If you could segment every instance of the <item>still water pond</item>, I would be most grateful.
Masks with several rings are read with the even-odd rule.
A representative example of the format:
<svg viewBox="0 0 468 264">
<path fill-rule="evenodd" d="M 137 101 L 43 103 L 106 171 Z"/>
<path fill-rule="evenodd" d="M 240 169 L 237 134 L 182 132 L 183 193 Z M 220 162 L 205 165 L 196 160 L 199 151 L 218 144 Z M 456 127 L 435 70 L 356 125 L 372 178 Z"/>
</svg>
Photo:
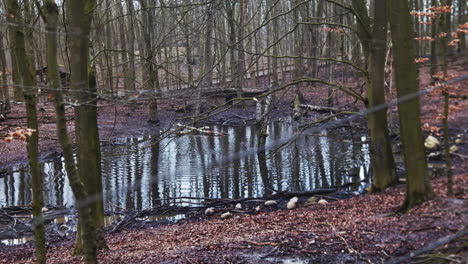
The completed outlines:
<svg viewBox="0 0 468 264">
<path fill-rule="evenodd" d="M 268 134 L 265 151 L 258 151 L 257 130 L 255 126 L 235 127 L 214 126 L 212 130 L 225 134 L 224 136 L 211 136 L 187 135 L 163 139 L 159 142 L 150 136 L 120 139 L 114 144 L 102 147 L 102 163 L 105 206 L 107 210 L 120 210 L 143 209 L 170 202 L 164 198 L 185 197 L 235 198 L 265 196 L 281 191 L 302 191 L 340 186 L 355 182 L 347 188 L 351 190 L 360 190 L 363 186 L 361 181 L 367 181 L 369 161 L 367 145 L 364 138 L 354 136 L 351 129 L 324 130 L 319 134 L 301 136 L 287 145 L 277 148 L 279 142 L 283 142 L 293 136 L 295 130 L 293 126 L 284 122 L 273 122 L 268 128 Z M 46 162 L 41 165 L 45 176 L 45 203 L 51 205 L 61 205 L 72 206 L 74 201 L 62 160 Z M 0 178 L 0 206 L 23 205 L 31 203 L 32 196 L 27 169 L 19 167 Z"/>
</svg>

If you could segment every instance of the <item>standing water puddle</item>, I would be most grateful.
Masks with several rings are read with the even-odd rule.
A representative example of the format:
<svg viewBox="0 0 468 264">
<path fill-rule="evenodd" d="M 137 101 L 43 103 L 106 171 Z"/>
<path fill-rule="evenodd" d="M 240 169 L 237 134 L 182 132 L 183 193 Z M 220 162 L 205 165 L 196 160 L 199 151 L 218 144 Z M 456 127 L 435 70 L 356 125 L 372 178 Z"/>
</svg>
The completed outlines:
<svg viewBox="0 0 468 264">
<path fill-rule="evenodd" d="M 167 200 L 167 198 L 183 197 L 236 198 L 267 196 L 282 191 L 296 192 L 347 185 L 347 189 L 361 191 L 363 187 L 362 181 L 367 181 L 369 164 L 368 147 L 363 138 L 353 135 L 352 130 L 343 128 L 323 131 L 319 134 L 309 135 L 298 138 L 290 144 L 275 149 L 279 142 L 283 142 L 294 135 L 294 129 L 292 125 L 282 122 L 274 122 L 269 125 L 265 156 L 262 151 L 257 151 L 257 130 L 256 126 L 234 127 L 215 126 L 211 129 L 226 136 L 212 136 L 186 135 L 164 139 L 159 142 L 149 136 L 136 138 L 126 138 L 118 140 L 115 144 L 102 147 L 103 192 L 106 211 L 140 210 L 161 205 L 187 205 L 201 200 Z M 44 194 L 44 204 L 58 206 L 74 206 L 74 200 L 62 160 L 41 163 L 45 179 Z M 15 206 L 31 204 L 32 196 L 27 168 L 16 168 L 0 178 L 0 206 Z"/>
</svg>

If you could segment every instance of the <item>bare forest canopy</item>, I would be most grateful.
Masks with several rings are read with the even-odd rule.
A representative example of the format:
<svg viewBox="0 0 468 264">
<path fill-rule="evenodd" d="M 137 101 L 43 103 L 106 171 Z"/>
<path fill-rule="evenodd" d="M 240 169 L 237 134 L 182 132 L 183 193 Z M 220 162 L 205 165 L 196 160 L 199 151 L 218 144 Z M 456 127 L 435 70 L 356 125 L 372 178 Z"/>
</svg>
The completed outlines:
<svg viewBox="0 0 468 264">
<path fill-rule="evenodd" d="M 94 9 L 95 15 L 91 25 L 90 61 L 95 67 L 98 84 L 97 92 L 104 98 L 116 102 L 113 96 L 134 96 L 141 93 L 143 89 L 166 91 L 181 89 L 237 88 L 264 89 L 271 85 L 285 84 L 294 79 L 316 78 L 353 89 L 357 88 L 345 77 L 365 74 L 366 64 L 356 25 L 363 19 L 353 14 L 358 10 L 345 1 L 280 1 L 276 0 L 252 1 L 245 0 L 237 1 L 113 1 L 100 1 Z M 47 67 L 45 34 L 47 27 L 42 19 L 38 19 L 39 13 L 33 1 L 28 1 L 23 5 L 30 5 L 32 18 L 25 17 L 21 24 L 32 38 L 30 52 L 36 57 L 34 67 L 38 71 Z M 62 3 L 58 1 L 60 14 L 57 34 L 59 45 L 58 62 L 64 72 L 70 72 L 70 54 L 67 48 L 67 34 L 76 34 L 72 28 L 67 28 Z M 15 23 L 4 20 L 2 29 L 3 40 L 4 74 L 10 79 L 14 76 L 6 33 L 7 26 Z M 429 16 L 413 17 L 416 36 L 430 37 L 432 28 Z M 447 26 L 451 32 L 457 32 L 457 25 L 463 22 L 463 1 L 453 1 L 452 18 Z M 416 58 L 428 58 L 431 53 L 431 40 L 416 42 Z M 410 1 L 414 11 L 429 12 L 432 1 Z M 464 53 L 465 37 L 455 37 L 459 41 L 450 46 L 449 54 Z M 368 19 L 373 19 L 374 12 L 368 4 Z M 47 82 L 41 73 L 38 78 L 41 85 Z M 10 86 L 9 94 L 22 88 Z M 50 88 L 42 87 L 41 92 L 50 93 Z M 448 35 L 449 43 L 453 35 Z M 392 54 L 387 54 L 389 62 Z"/>
</svg>

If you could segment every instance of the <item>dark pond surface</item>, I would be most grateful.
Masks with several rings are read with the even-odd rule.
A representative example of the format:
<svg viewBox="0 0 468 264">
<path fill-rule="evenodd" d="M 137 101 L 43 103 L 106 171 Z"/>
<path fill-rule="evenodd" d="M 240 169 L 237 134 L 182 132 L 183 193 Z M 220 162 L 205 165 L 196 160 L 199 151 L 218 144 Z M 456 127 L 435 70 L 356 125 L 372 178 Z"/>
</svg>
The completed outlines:
<svg viewBox="0 0 468 264">
<path fill-rule="evenodd" d="M 226 136 L 210 136 L 190 135 L 168 138 L 158 142 L 149 136 L 116 140 L 116 144 L 104 146 L 102 156 L 104 196 L 106 210 L 122 210 L 143 209 L 170 202 L 162 198 L 187 197 L 233 198 L 266 196 L 279 191 L 301 191 L 338 186 L 355 183 L 346 189 L 360 191 L 364 187 L 362 181 L 367 181 L 369 164 L 368 147 L 363 137 L 354 136 L 351 129 L 338 128 L 333 130 L 323 130 L 318 134 L 302 136 L 289 144 L 277 149 L 278 143 L 290 138 L 294 135 L 295 128 L 287 122 L 273 122 L 268 128 L 266 151 L 258 151 L 256 126 L 236 127 L 212 127 L 213 131 L 222 132 Z M 75 202 L 69 186 L 62 160 L 46 162 L 41 165 L 45 176 L 45 190 L 44 199 L 46 204 L 72 206 Z M 31 203 L 32 195 L 29 183 L 30 179 L 26 168 L 15 168 L 0 179 L 0 206 L 23 205 Z"/>
</svg>

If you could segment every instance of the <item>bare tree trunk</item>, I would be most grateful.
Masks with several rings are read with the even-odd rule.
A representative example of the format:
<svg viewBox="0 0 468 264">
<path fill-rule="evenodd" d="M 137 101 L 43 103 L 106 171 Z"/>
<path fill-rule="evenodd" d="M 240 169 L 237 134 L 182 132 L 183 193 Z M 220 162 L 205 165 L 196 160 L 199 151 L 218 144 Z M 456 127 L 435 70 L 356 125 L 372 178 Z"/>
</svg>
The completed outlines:
<svg viewBox="0 0 468 264">
<path fill-rule="evenodd" d="M 431 41 L 430 44 L 431 55 L 430 60 L 431 66 L 430 68 L 431 84 L 434 84 L 436 80 L 434 77 L 436 74 L 438 70 L 438 66 L 437 47 L 437 42 L 435 41 Z M 433 22 L 431 26 L 431 37 L 432 39 L 436 39 L 437 35 L 437 23 Z M 431 3 L 432 7 L 437 5 L 437 0 L 432 0 Z"/>
<path fill-rule="evenodd" d="M 16 35 L 15 30 L 9 30 L 8 33 L 9 39 L 10 53 L 12 68 L 12 79 L 14 95 L 14 99 L 17 103 L 23 101 L 23 92 L 22 85 L 23 81 L 21 77 L 22 76 L 19 69 L 18 56 L 15 47 L 17 46 L 16 39 Z M 12 25 L 15 25 L 17 18 L 13 16 L 6 16 L 6 21 Z M 10 5 L 16 3 L 17 6 L 16 1 L 5 1 L 5 7 L 8 11 Z"/>
<path fill-rule="evenodd" d="M 107 75 L 106 82 L 108 87 L 112 92 L 114 87 L 113 70 L 113 59 L 111 54 L 107 51 L 105 53 L 106 71 Z M 109 22 L 105 27 L 106 44 L 106 48 L 109 49 L 112 47 L 112 33 L 111 35 L 112 27 L 112 23 Z M 106 1 L 106 11 L 107 9 L 106 15 L 107 21 L 110 21 L 112 13 L 110 9 L 111 5 L 110 1 Z"/>
<path fill-rule="evenodd" d="M 466 8 L 466 1 L 459 0 L 458 3 L 458 14 L 459 12 L 458 20 L 458 24 L 461 25 L 467 22 L 468 16 Z M 457 34 L 459 34 L 460 43 L 459 46 L 459 52 L 464 58 L 464 63 L 468 65 L 468 55 L 466 41 L 466 37 L 465 33 L 461 32 Z"/>
<path fill-rule="evenodd" d="M 236 66 L 236 62 L 237 60 L 235 50 L 236 35 L 235 26 L 236 21 L 235 20 L 235 5 L 236 1 L 230 0 L 225 2 L 225 4 L 227 16 L 227 21 L 229 29 L 229 35 L 228 33 L 229 39 L 228 38 L 229 43 L 230 67 L 231 83 L 231 87 L 238 89 L 237 85 Z"/>
<path fill-rule="evenodd" d="M 84 247 L 83 251 L 86 263 L 97 263 L 96 257 L 95 238 L 95 226 L 92 220 L 93 211 L 87 204 L 82 202 L 89 198 L 85 187 L 78 174 L 75 162 L 72 143 L 67 130 L 65 108 L 65 104 L 63 99 L 63 95 L 60 89 L 60 81 L 57 58 L 57 28 L 59 17 L 59 10 L 54 0 L 45 0 L 42 14 L 46 23 L 47 33 L 47 58 L 49 86 L 52 91 L 56 113 L 57 131 L 59 142 L 63 152 L 65 163 L 65 167 L 71 187 L 77 201 L 77 208 L 79 217 L 79 221 L 85 229 L 83 238 Z"/>
<path fill-rule="evenodd" d="M 389 13 L 394 53 L 397 94 L 398 98 L 402 98 L 413 95 L 415 97 L 399 104 L 398 108 L 400 124 L 400 133 L 403 146 L 407 178 L 406 189 L 406 196 L 401 211 L 406 211 L 414 206 L 430 199 L 434 196 L 427 172 L 427 167 L 422 135 L 420 117 L 420 106 L 419 97 L 417 94 L 419 90 L 416 66 L 414 62 L 414 39 L 410 14 L 409 15 L 408 0 L 393 0 L 389 2 Z"/>
<path fill-rule="evenodd" d="M 241 91 L 244 86 L 245 74 L 245 59 L 244 42 L 243 37 L 244 37 L 246 17 L 247 7 L 247 0 L 239 0 L 239 16 L 238 29 L 237 36 L 238 34 L 237 53 L 237 79 L 236 77 L 237 82 L 236 86 Z"/>
<path fill-rule="evenodd" d="M 129 58 L 127 52 L 127 45 L 126 38 L 125 38 L 127 30 L 126 31 L 125 21 L 124 10 L 121 1 L 117 1 L 117 5 L 120 18 L 119 17 L 118 24 L 118 28 L 121 47 L 121 53 L 120 51 L 122 63 L 121 61 L 122 68 L 123 82 L 124 85 L 123 88 L 126 93 L 131 88 L 133 81 L 130 79 L 128 65 L 129 67 Z M 119 79 L 117 83 L 119 87 L 119 84 L 120 80 Z"/>
<path fill-rule="evenodd" d="M 193 68 L 192 47 L 192 42 L 191 42 L 189 25 L 190 17 L 189 9 L 188 6 L 185 10 L 185 12 L 183 20 L 184 20 L 183 29 L 185 40 L 185 47 L 186 51 L 185 53 L 186 57 L 187 75 L 187 82 L 189 83 L 189 87 L 187 88 L 193 88 Z M 187 6 L 190 2 L 190 0 L 184 0 L 184 2 Z"/>
<path fill-rule="evenodd" d="M 362 44 L 367 63 L 367 69 L 369 76 L 366 80 L 366 88 L 368 99 L 367 107 L 371 109 L 378 106 L 385 104 L 385 83 L 384 79 L 387 39 L 386 3 L 383 1 L 375 1 L 375 6 L 374 10 L 379 13 L 375 15 L 372 28 L 370 18 L 368 15 L 364 0 L 355 0 L 353 5 L 361 20 L 358 24 L 358 35 Z M 395 166 L 388 129 L 386 108 L 368 113 L 368 126 L 371 144 L 371 159 L 373 178 L 372 191 L 383 191 L 388 187 L 396 183 L 397 179 Z"/>
<path fill-rule="evenodd" d="M 0 110 L 0 115 L 4 115 L 4 119 L 6 116 L 5 117 L 6 112 L 10 110 L 10 100 L 8 84 L 8 80 L 6 72 L 7 63 L 6 61 L 4 43 L 3 31 L 0 31 L 0 71 L 4 74 L 1 74 L 1 82 L 2 80 L 1 89 L 1 95 L 3 102 L 3 114 Z"/>
<path fill-rule="evenodd" d="M 199 115 L 201 112 L 201 101 L 202 89 L 206 88 L 210 88 L 212 84 L 212 69 L 213 65 L 211 53 L 212 53 L 212 36 L 214 23 L 213 8 L 213 4 L 208 4 L 206 12 L 206 28 L 204 50 L 204 69 L 202 74 L 203 78 L 201 84 L 198 88 L 197 95 L 197 100 L 195 110 L 195 115 Z"/>
<path fill-rule="evenodd" d="M 71 73 L 71 88 L 74 92 L 78 105 L 75 109 L 75 126 L 76 140 L 78 152 L 77 156 L 78 174 L 82 182 L 86 183 L 85 188 L 87 193 L 90 197 L 84 201 L 78 201 L 78 205 L 88 207 L 92 210 L 92 222 L 97 234 L 92 234 L 95 244 L 88 247 L 86 243 L 88 234 L 87 230 L 86 221 L 82 221 L 78 226 L 77 238 L 74 250 L 75 254 L 83 254 L 93 263 L 97 249 L 107 248 L 101 229 L 104 223 L 104 214 L 102 194 L 101 163 L 100 145 L 97 122 L 97 104 L 96 85 L 94 73 L 90 65 L 89 57 L 90 39 L 89 39 L 91 23 L 96 2 L 95 0 L 87 0 L 83 1 L 75 0 L 66 1 L 67 19 L 69 29 L 75 33 L 69 36 L 70 61 Z"/>
<path fill-rule="evenodd" d="M 154 124 L 158 124 L 160 123 L 158 115 L 157 101 L 157 97 L 156 93 L 160 93 L 159 79 L 157 67 L 155 67 L 155 63 L 154 59 L 155 57 L 154 48 L 152 42 L 153 28 L 153 16 L 154 8 L 150 8 L 151 5 L 147 3 L 147 0 L 139 0 L 142 7 L 144 9 L 143 14 L 143 29 L 145 38 L 146 52 L 146 59 L 145 66 L 147 74 L 148 81 L 143 81 L 144 84 L 146 84 L 145 89 L 150 91 L 151 99 L 149 105 L 149 118 L 148 122 Z"/>
<path fill-rule="evenodd" d="M 34 56 L 27 55 L 27 48 L 25 36 L 25 29 L 21 26 L 23 23 L 21 11 L 17 0 L 6 0 L 6 6 L 8 17 L 12 18 L 10 27 L 11 47 L 12 53 L 17 57 L 16 61 L 18 69 L 22 77 L 22 84 L 25 88 L 23 92 L 26 108 L 27 124 L 28 128 L 34 130 L 32 134 L 27 140 L 27 149 L 30 173 L 32 177 L 32 182 L 33 200 L 32 205 L 33 217 L 34 235 L 36 242 L 36 259 L 37 263 L 46 263 L 45 231 L 42 211 L 43 205 L 43 178 L 38 158 L 39 152 L 39 135 L 37 115 L 35 89 L 36 83 L 35 79 L 34 60 Z M 30 11 L 26 10 L 24 15 L 31 16 Z M 28 0 L 24 4 L 29 5 Z"/>
<path fill-rule="evenodd" d="M 440 34 L 445 33 L 449 34 L 445 31 L 447 27 L 446 21 L 447 13 L 442 13 L 438 19 L 439 35 L 436 39 L 437 39 L 437 60 L 439 64 L 441 72 L 442 71 L 445 75 L 447 72 L 447 44 L 448 44 L 447 40 L 448 36 L 442 37 L 441 38 Z M 445 6 L 448 2 L 445 0 L 441 0 L 441 6 Z"/>
<path fill-rule="evenodd" d="M 272 48 L 272 55 L 271 62 L 272 66 L 270 70 L 271 70 L 272 76 L 272 85 L 275 89 L 279 84 L 278 67 L 279 69 L 278 64 L 279 48 L 277 44 L 275 44 Z M 271 29 L 273 33 L 271 34 L 272 36 L 271 42 L 268 46 L 272 44 L 277 41 L 280 32 L 279 23 L 278 19 L 277 18 L 272 21 L 272 24 Z M 277 6 L 273 6 L 276 4 L 277 5 L 279 4 L 274 2 L 277 2 L 273 0 L 268 0 L 267 5 L 268 3 L 267 9 L 270 10 L 271 8 L 271 16 L 273 16 L 277 15 Z M 275 101 L 274 98 L 273 101 Z"/>
<path fill-rule="evenodd" d="M 136 31 L 135 14 L 134 5 L 132 0 L 126 0 L 126 3 L 129 16 L 129 30 L 127 31 L 129 52 L 128 58 L 129 60 L 128 66 L 129 70 L 127 78 L 128 78 L 128 89 L 133 90 L 135 90 L 135 80 L 136 76 L 135 71 L 135 55 L 134 57 L 135 49 L 135 33 L 136 35 L 135 29 Z"/>
<path fill-rule="evenodd" d="M 294 46 L 294 56 L 295 54 L 294 63 L 294 79 L 298 79 L 303 77 L 304 73 L 304 69 L 303 50 L 303 40 L 302 27 L 299 26 L 294 32 L 294 39 L 295 37 Z M 303 96 L 299 87 L 303 84 L 299 84 L 295 89 L 294 108 L 298 108 L 296 103 L 303 103 L 304 96 Z M 293 11 L 293 22 L 295 27 L 300 22 L 299 13 L 299 9 L 304 7 L 296 7 Z M 300 111 L 294 111 L 294 119 L 299 120 L 302 115 Z M 299 0 L 295 0 L 293 3 L 294 6 L 298 5 L 301 2 Z"/>
</svg>

